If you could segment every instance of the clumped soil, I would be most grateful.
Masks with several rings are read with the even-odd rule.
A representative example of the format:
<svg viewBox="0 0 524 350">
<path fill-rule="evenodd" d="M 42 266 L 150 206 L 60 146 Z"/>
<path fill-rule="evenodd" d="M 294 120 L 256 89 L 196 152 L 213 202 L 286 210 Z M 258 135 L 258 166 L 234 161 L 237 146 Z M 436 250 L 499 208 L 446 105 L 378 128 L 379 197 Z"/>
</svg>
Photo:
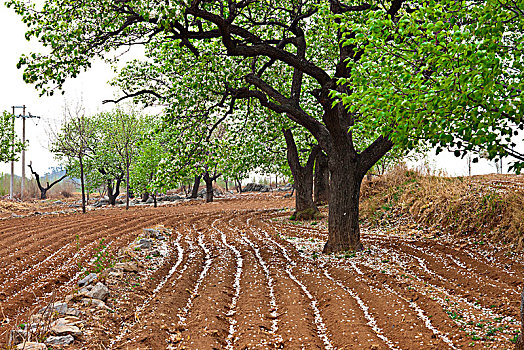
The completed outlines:
<svg viewBox="0 0 524 350">
<path fill-rule="evenodd" d="M 148 278 L 137 283 L 111 284 L 111 297 L 107 303 L 114 311 L 100 310 L 86 321 L 84 336 L 67 348 L 76 349 L 433 349 L 509 349 L 520 325 L 517 321 L 524 270 L 524 255 L 493 244 L 478 244 L 446 234 L 435 235 L 416 226 L 394 229 L 362 228 L 364 252 L 323 255 L 321 251 L 326 238 L 325 219 L 306 222 L 289 221 L 294 200 L 281 198 L 282 194 L 246 194 L 208 204 L 197 201 L 155 208 L 107 209 L 80 214 L 48 215 L 0 220 L 0 331 L 1 341 L 6 343 L 8 331 L 52 299 L 72 292 L 84 269 L 93 258 L 101 239 L 107 247 L 107 255 L 115 254 L 142 234 L 142 228 L 163 225 L 171 230 L 166 258 L 148 272 Z"/>
</svg>

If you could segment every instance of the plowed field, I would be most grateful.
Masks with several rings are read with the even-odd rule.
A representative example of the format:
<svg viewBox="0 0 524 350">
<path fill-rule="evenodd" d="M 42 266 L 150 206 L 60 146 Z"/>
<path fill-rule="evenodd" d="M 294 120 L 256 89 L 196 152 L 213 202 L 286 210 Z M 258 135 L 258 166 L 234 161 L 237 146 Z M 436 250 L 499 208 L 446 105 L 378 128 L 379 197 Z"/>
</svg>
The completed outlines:
<svg viewBox="0 0 524 350">
<path fill-rule="evenodd" d="M 147 281 L 131 291 L 113 291 L 110 304 L 116 311 L 100 321 L 100 326 L 70 348 L 95 349 L 386 349 L 508 349 L 520 326 L 518 313 L 524 266 L 522 255 L 485 244 L 464 243 L 448 238 L 391 235 L 378 231 L 362 230 L 365 252 L 325 256 L 320 253 L 327 234 L 320 224 L 292 223 L 287 220 L 290 214 L 284 207 L 292 207 L 293 201 L 272 195 L 246 195 L 235 199 L 222 200 L 209 204 L 195 202 L 157 208 L 108 209 L 79 214 L 34 216 L 0 221 L 0 296 L 1 342 L 7 342 L 7 332 L 38 306 L 42 306 L 52 297 L 68 294 L 80 276 L 80 268 L 92 259 L 99 240 L 104 238 L 109 251 L 115 251 L 137 238 L 143 228 L 161 224 L 172 229 L 168 255 Z"/>
</svg>

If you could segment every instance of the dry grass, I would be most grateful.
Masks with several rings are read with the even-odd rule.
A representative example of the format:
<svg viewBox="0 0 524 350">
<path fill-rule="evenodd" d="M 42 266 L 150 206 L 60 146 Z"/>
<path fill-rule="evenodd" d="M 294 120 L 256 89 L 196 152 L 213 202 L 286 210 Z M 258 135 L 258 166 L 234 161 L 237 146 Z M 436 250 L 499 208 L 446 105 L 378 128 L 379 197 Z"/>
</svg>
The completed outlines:
<svg viewBox="0 0 524 350">
<path fill-rule="evenodd" d="M 417 223 L 438 231 L 452 234 L 483 237 L 501 242 L 514 244 L 521 250 L 524 246 L 524 184 L 521 176 L 511 175 L 491 175 L 471 177 L 450 177 L 433 175 L 417 171 L 409 170 L 405 167 L 398 167 L 388 174 L 363 183 L 361 194 L 361 217 L 373 226 L 404 217 L 408 217 Z"/>
</svg>

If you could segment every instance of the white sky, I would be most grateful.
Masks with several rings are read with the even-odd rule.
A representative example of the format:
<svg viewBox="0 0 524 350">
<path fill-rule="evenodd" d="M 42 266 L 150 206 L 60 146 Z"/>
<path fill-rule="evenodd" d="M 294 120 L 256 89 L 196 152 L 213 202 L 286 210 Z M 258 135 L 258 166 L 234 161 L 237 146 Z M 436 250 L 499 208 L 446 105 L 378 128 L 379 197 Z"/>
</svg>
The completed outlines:
<svg viewBox="0 0 524 350">
<path fill-rule="evenodd" d="M 52 97 L 39 97 L 33 86 L 28 85 L 23 82 L 21 70 L 15 68 L 21 53 L 39 52 L 43 48 L 37 43 L 26 41 L 24 36 L 26 27 L 12 10 L 5 7 L 2 2 L 0 9 L 0 32 L 4 33 L 0 38 L 0 44 L 3 49 L 0 58 L 0 76 L 2 80 L 0 87 L 0 112 L 4 110 L 11 111 L 11 106 L 26 105 L 28 113 L 43 117 L 39 120 L 35 119 L 28 119 L 26 125 L 26 138 L 29 142 L 29 147 L 26 153 L 26 164 L 32 161 L 34 170 L 42 174 L 51 167 L 59 165 L 48 150 L 49 142 L 48 133 L 51 127 L 55 128 L 62 118 L 62 112 L 65 101 L 72 103 L 82 100 L 88 114 L 113 108 L 112 104 L 102 105 L 103 100 L 116 96 L 118 92 L 106 83 L 115 75 L 110 66 L 102 62 L 95 62 L 89 71 L 81 74 L 76 79 L 68 80 L 64 86 L 65 95 L 56 94 Z M 432 153 L 429 157 L 429 162 L 433 168 L 443 169 L 447 174 L 455 176 L 468 174 L 466 162 L 446 152 L 436 157 Z M 494 173 L 495 169 L 494 163 L 482 159 L 479 163 L 472 165 L 472 174 Z M 0 164 L 0 172 L 10 173 L 10 164 Z M 21 137 L 22 121 L 17 119 L 17 133 Z M 21 161 L 15 164 L 15 174 L 21 174 Z M 124 59 L 132 59 L 138 55 L 128 54 Z M 22 110 L 17 110 L 16 115 L 21 114 Z M 26 168 L 26 177 L 30 171 Z M 505 173 L 508 167 L 504 164 Z"/>
</svg>

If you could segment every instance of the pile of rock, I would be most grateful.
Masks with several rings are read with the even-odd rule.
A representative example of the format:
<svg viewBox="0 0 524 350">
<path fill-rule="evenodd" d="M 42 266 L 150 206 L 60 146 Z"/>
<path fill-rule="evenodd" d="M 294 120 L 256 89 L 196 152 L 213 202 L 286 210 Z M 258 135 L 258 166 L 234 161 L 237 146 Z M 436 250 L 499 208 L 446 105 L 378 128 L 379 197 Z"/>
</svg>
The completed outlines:
<svg viewBox="0 0 524 350">
<path fill-rule="evenodd" d="M 72 307 L 69 304 L 81 302 L 81 305 L 110 309 L 105 303 L 109 295 L 109 290 L 103 283 L 97 282 L 94 286 L 93 284 L 97 279 L 97 274 L 90 274 L 78 282 L 80 289 L 77 293 L 66 296 L 65 301 L 52 303 L 41 309 L 35 314 L 31 316 L 29 323 L 24 325 L 22 329 L 18 329 L 11 331 L 9 344 L 17 349 L 47 349 L 48 346 L 60 346 L 72 344 L 76 339 L 82 338 L 83 334 L 79 326 L 85 322 L 79 318 L 83 313 L 78 308 Z M 35 342 L 31 340 L 41 339 L 45 334 L 47 337 L 43 343 Z"/>
<path fill-rule="evenodd" d="M 51 347 L 60 347 L 69 345 L 80 339 L 89 337 L 89 327 L 90 315 L 100 312 L 115 312 L 107 303 L 111 293 L 109 288 L 116 280 L 121 282 L 125 273 L 134 273 L 138 275 L 147 271 L 145 264 L 155 264 L 156 257 L 160 259 L 167 254 L 166 248 L 168 239 L 172 231 L 162 226 L 147 228 L 143 230 L 143 235 L 131 243 L 125 248 L 120 250 L 119 258 L 113 267 L 108 268 L 98 274 L 90 273 L 78 281 L 78 289 L 66 296 L 63 301 L 54 302 L 41 309 L 35 314 L 30 317 L 29 321 L 20 328 L 11 331 L 9 342 L 10 348 L 29 350 L 45 350 Z M 44 338 L 43 342 L 36 342 Z"/>
<path fill-rule="evenodd" d="M 213 196 L 216 197 L 222 197 L 224 194 L 221 190 L 214 188 L 213 189 Z M 198 196 L 199 198 L 203 198 L 207 193 L 207 190 L 204 188 L 198 192 Z"/>
<path fill-rule="evenodd" d="M 267 192 L 271 191 L 271 189 L 268 185 L 252 183 L 248 183 L 242 190 L 244 192 Z"/>
<path fill-rule="evenodd" d="M 280 186 L 276 189 L 278 190 L 276 191 L 283 192 L 291 191 L 293 187 L 293 184 L 289 183 L 286 184 L 282 186 Z"/>
</svg>

